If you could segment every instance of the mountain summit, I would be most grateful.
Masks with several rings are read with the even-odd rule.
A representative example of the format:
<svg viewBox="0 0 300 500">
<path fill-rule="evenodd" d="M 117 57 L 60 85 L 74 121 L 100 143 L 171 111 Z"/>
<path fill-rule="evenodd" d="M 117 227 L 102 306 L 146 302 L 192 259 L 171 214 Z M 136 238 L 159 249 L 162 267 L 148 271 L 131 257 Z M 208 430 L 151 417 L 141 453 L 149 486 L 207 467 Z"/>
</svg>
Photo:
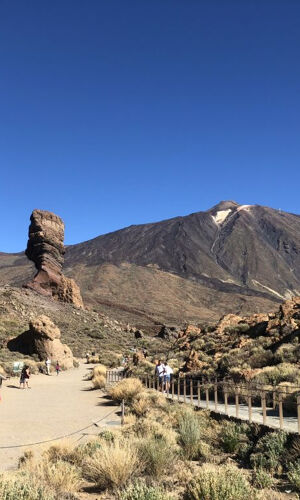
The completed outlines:
<svg viewBox="0 0 300 500">
<path fill-rule="evenodd" d="M 223 201 L 208 210 L 155 223 L 131 226 L 67 248 L 65 257 L 64 272 L 79 283 L 84 300 L 97 308 L 114 309 L 115 314 L 129 319 L 139 317 L 141 322 L 172 321 L 191 319 L 210 321 L 228 312 L 245 314 L 270 309 L 278 302 L 300 293 L 300 216 L 257 205 L 241 205 L 233 201 Z M 19 271 L 30 273 L 23 256 L 0 255 L 0 281 L 7 280 L 14 285 L 19 278 L 15 265 L 19 265 Z"/>
</svg>

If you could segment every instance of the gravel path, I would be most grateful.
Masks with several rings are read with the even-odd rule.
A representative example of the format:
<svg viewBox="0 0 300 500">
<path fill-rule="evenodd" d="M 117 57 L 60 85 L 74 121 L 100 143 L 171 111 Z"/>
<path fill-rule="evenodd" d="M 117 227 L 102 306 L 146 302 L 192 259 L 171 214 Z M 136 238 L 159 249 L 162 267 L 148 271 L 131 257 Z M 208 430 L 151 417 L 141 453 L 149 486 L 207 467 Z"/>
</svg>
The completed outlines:
<svg viewBox="0 0 300 500">
<path fill-rule="evenodd" d="M 59 437 L 74 433 L 68 440 L 74 442 L 82 442 L 89 435 L 97 435 L 103 427 L 120 426 L 120 418 L 117 414 L 119 407 L 114 405 L 99 391 L 89 391 L 92 382 L 82 380 L 88 373 L 92 365 L 81 364 L 78 368 L 50 376 L 42 375 L 32 375 L 30 382 L 31 389 L 19 389 L 19 382 L 17 378 L 12 378 L 4 382 L 1 390 L 2 400 L 0 404 L 0 470 L 7 470 L 15 467 L 19 457 L 26 450 L 31 448 L 30 444 L 47 440 L 54 440 Z M 53 443 L 32 446 L 32 450 L 40 451 Z M 17 445 L 24 445 L 19 448 L 3 448 Z M 103 418 L 98 424 L 93 424 Z"/>
</svg>

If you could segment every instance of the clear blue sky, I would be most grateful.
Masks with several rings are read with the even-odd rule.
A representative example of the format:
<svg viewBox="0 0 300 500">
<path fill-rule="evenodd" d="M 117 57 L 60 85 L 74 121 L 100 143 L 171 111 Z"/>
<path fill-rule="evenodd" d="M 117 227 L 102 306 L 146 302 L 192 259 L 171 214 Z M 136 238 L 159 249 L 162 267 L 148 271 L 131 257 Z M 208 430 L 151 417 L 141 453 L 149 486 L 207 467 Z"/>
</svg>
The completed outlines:
<svg viewBox="0 0 300 500">
<path fill-rule="evenodd" d="M 232 199 L 241 203 L 266 205 L 299 214 L 300 111 L 300 0 L 0 0 L 0 154 L 1 176 L 0 201 L 1 214 L 0 251 L 19 251 L 25 248 L 30 213 L 35 207 L 50 210 L 60 215 L 66 222 L 66 244 L 76 243 L 128 225 L 153 221 L 207 209 L 221 200 Z"/>
</svg>

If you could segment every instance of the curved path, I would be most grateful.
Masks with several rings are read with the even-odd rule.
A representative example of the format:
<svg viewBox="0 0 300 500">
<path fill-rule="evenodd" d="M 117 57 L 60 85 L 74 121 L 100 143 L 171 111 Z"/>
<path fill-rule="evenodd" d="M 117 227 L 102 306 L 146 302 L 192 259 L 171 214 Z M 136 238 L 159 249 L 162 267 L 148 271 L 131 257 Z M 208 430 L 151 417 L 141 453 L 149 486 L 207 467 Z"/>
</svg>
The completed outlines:
<svg viewBox="0 0 300 500">
<path fill-rule="evenodd" d="M 16 466 L 18 458 L 26 450 L 31 448 L 30 444 L 42 441 L 53 440 L 59 437 L 74 433 L 69 439 L 73 442 L 82 441 L 89 435 L 97 435 L 103 427 L 120 426 L 120 418 L 117 414 L 119 407 L 112 404 L 101 391 L 90 391 L 91 382 L 82 380 L 89 372 L 93 365 L 81 364 L 78 368 L 50 376 L 42 375 L 32 375 L 30 382 L 31 389 L 19 389 L 18 378 L 12 378 L 4 382 L 1 391 L 2 401 L 0 405 L 0 470 L 7 470 Z M 32 450 L 40 450 L 53 444 L 49 443 L 33 446 Z M 97 426 L 93 424 L 98 421 Z"/>
</svg>

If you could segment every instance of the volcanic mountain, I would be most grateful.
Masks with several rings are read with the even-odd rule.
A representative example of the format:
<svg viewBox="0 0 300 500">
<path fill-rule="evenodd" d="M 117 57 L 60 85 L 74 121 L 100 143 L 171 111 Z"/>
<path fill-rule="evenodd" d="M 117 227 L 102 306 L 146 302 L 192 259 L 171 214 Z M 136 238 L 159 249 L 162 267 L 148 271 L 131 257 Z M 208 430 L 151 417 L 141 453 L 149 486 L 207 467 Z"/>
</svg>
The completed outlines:
<svg viewBox="0 0 300 500">
<path fill-rule="evenodd" d="M 275 309 L 273 304 L 300 293 L 300 216 L 257 205 L 240 205 L 233 201 L 223 201 L 209 210 L 154 223 L 131 226 L 93 239 L 85 242 L 67 247 L 63 272 L 68 276 L 74 278 L 79 285 L 85 303 L 123 320 L 127 320 L 143 326 L 161 322 L 176 323 L 191 320 L 213 322 L 225 313 L 247 314 Z M 20 285 L 34 274 L 33 267 L 24 254 L 0 254 L 0 284 Z"/>
</svg>

